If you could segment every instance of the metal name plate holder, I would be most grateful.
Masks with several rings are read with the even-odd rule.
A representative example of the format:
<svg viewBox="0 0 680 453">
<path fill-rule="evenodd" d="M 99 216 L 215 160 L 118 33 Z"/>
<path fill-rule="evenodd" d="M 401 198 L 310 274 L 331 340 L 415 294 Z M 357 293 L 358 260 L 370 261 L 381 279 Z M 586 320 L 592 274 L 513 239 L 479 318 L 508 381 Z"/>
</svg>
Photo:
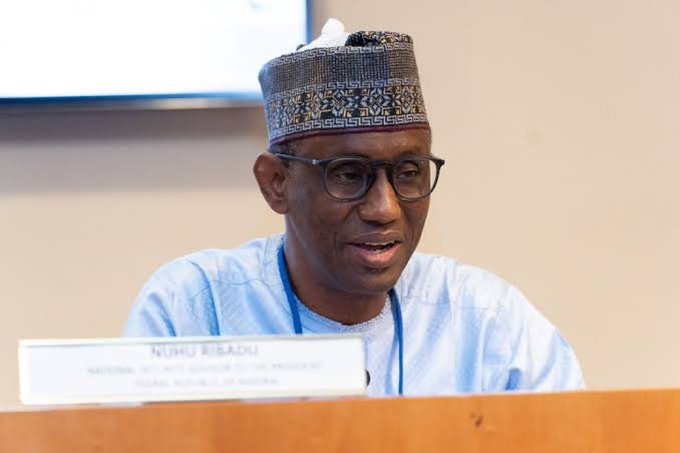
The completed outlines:
<svg viewBox="0 0 680 453">
<path fill-rule="evenodd" d="M 306 336 L 221 337 L 55 340 L 20 340 L 19 348 L 20 399 L 25 404 L 76 404 L 265 398 L 366 395 L 365 361 L 363 340 L 357 336 Z"/>
</svg>

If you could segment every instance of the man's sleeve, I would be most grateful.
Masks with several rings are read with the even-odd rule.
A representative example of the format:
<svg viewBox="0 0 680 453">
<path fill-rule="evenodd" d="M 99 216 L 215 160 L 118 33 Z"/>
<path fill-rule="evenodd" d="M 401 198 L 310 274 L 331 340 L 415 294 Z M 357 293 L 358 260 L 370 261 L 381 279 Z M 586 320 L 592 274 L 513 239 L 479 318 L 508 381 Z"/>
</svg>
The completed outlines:
<svg viewBox="0 0 680 453">
<path fill-rule="evenodd" d="M 582 372 L 573 350 L 555 327 L 532 306 L 516 288 L 510 287 L 499 307 L 493 322 L 493 328 L 485 353 L 485 360 L 490 363 L 485 381 L 487 391 L 496 392 L 512 390 L 543 391 L 558 391 L 579 390 L 585 388 Z"/>
<path fill-rule="evenodd" d="M 157 270 L 142 289 L 131 311 L 122 336 L 131 337 L 186 336 L 208 336 L 221 334 L 213 296 L 214 285 L 218 284 L 217 280 L 211 277 L 205 263 L 211 257 L 204 255 L 180 258 L 164 265 Z"/>
<path fill-rule="evenodd" d="M 176 333 L 172 323 L 172 308 L 174 301 L 174 293 L 169 288 L 165 287 L 157 276 L 154 276 L 142 289 L 131 311 L 123 332 L 123 337 L 143 337 L 176 336 Z"/>
</svg>

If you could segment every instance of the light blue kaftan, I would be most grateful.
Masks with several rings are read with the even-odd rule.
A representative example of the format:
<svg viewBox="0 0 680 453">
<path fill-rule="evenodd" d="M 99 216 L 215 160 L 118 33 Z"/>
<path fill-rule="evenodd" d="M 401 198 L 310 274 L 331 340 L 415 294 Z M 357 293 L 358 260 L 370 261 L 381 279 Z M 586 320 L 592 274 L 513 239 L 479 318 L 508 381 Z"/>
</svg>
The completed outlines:
<svg viewBox="0 0 680 453">
<path fill-rule="evenodd" d="M 402 308 L 404 343 L 404 395 L 445 395 L 513 390 L 555 391 L 581 389 L 584 385 L 581 370 L 573 351 L 560 334 L 523 296 L 518 290 L 491 273 L 458 263 L 448 258 L 415 253 L 395 286 Z M 180 258 L 161 267 L 143 288 L 132 310 L 124 332 L 127 337 L 156 336 L 232 336 L 294 333 L 290 310 L 279 274 L 277 252 L 282 243 L 282 235 L 251 242 L 235 250 L 206 250 Z M 397 395 L 398 359 L 393 317 L 389 302 L 375 319 L 356 325 L 346 326 L 325 318 L 311 311 L 298 301 L 303 333 L 320 334 L 357 333 L 365 339 L 367 369 L 372 377 L 367 393 L 372 396 Z"/>
</svg>

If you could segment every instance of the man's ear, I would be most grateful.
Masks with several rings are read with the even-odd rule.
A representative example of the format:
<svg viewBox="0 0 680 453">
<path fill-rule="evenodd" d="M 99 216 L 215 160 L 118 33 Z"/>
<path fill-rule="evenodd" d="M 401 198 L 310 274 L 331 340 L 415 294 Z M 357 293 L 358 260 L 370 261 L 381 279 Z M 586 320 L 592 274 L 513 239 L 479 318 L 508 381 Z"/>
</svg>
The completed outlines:
<svg viewBox="0 0 680 453">
<path fill-rule="evenodd" d="M 253 172 L 263 196 L 271 209 L 280 214 L 284 214 L 288 212 L 287 194 L 286 187 L 288 175 L 287 169 L 281 160 L 268 152 L 264 152 L 257 157 L 253 167 Z"/>
</svg>

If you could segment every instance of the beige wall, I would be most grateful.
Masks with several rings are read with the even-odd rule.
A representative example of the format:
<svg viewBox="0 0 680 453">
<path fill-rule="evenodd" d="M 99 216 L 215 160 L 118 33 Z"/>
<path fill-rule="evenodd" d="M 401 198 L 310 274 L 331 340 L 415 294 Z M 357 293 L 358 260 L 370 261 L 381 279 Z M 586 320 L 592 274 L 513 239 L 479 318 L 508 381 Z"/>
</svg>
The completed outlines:
<svg viewBox="0 0 680 453">
<path fill-rule="evenodd" d="M 415 38 L 426 99 L 435 135 L 434 153 L 448 159 L 421 248 L 489 268 L 518 285 L 565 334 L 577 350 L 591 388 L 680 386 L 680 291 L 675 279 L 680 273 L 680 153 L 680 28 L 676 27 L 680 9 L 678 2 L 564 1 L 427 1 L 315 1 L 316 28 L 328 14 L 342 18 L 349 29 L 384 28 L 410 32 Z M 0 115 L 0 370 L 0 405 L 17 402 L 16 339 L 39 337 L 117 336 L 140 285 L 159 264 L 173 257 L 204 247 L 229 247 L 281 229 L 281 219 L 268 212 L 250 176 L 251 159 L 266 145 L 259 109 L 222 110 Z"/>
</svg>

